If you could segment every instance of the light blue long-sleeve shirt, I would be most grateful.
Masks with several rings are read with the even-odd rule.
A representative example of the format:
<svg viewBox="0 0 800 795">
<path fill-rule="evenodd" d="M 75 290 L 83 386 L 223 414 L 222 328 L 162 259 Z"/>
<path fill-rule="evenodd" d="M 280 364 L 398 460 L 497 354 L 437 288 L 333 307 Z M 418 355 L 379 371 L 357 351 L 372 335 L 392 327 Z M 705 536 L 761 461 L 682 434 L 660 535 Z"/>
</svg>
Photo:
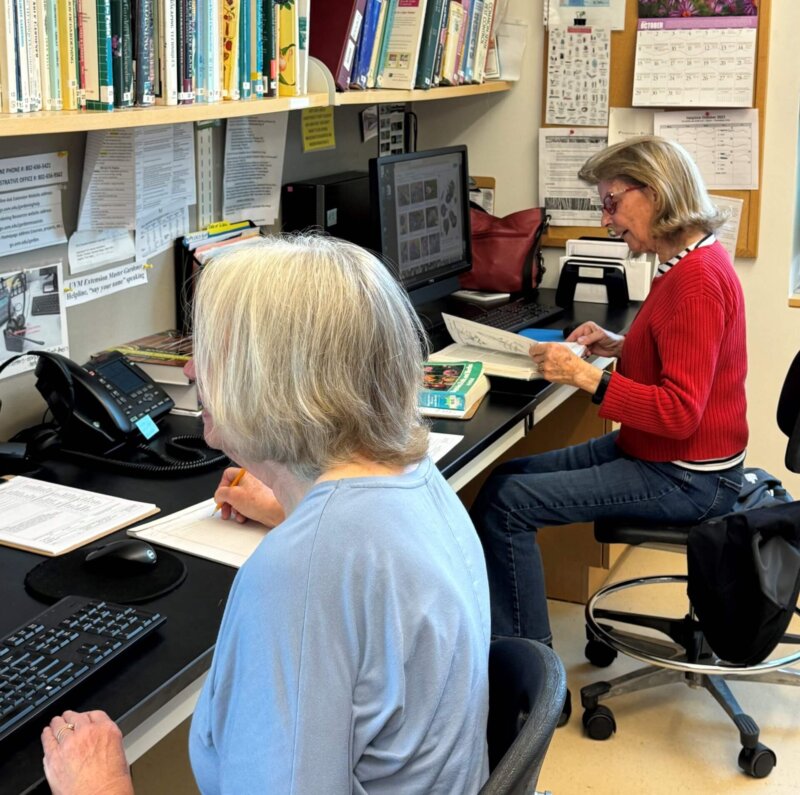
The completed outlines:
<svg viewBox="0 0 800 795">
<path fill-rule="evenodd" d="M 428 459 L 411 472 L 398 476 L 345 479 L 316 485 L 286 521 L 268 535 L 236 576 L 224 616 L 211 670 L 195 711 L 190 738 L 191 765 L 203 793 L 326 793 L 441 793 L 447 795 L 476 792 L 488 775 L 485 737 L 488 706 L 487 668 L 490 628 L 488 587 L 482 549 L 464 507 Z"/>
</svg>

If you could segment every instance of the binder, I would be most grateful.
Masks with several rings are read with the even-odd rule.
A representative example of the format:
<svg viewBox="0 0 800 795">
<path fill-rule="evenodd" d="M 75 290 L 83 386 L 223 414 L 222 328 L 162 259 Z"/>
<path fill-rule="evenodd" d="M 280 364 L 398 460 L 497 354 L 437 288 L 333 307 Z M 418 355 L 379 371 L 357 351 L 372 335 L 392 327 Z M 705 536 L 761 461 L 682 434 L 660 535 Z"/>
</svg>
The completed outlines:
<svg viewBox="0 0 800 795">
<path fill-rule="evenodd" d="M 310 6 L 314 27 L 310 37 L 310 54 L 324 63 L 331 71 L 336 87 L 341 92 L 349 89 L 355 57 L 355 52 L 362 29 L 367 0 L 311 0 Z"/>
</svg>

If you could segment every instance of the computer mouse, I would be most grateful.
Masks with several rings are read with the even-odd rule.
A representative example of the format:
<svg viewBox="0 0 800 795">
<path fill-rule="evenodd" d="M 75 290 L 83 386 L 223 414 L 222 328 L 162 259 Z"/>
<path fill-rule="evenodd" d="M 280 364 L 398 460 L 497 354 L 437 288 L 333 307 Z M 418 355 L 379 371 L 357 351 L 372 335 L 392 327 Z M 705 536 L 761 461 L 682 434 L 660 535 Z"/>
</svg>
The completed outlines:
<svg viewBox="0 0 800 795">
<path fill-rule="evenodd" d="M 94 569 L 107 569 L 116 571 L 139 572 L 155 566 L 157 559 L 157 555 L 153 547 L 143 540 L 129 538 L 115 541 L 93 549 L 88 552 L 85 558 L 86 565 Z"/>
</svg>

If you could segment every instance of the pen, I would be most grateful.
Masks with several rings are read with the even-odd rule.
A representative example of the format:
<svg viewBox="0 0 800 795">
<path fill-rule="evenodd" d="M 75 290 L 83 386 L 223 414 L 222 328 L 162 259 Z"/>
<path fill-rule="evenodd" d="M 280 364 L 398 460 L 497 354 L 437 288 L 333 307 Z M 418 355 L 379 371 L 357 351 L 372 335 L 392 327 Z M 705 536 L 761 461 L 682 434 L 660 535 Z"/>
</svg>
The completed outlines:
<svg viewBox="0 0 800 795">
<path fill-rule="evenodd" d="M 232 488 L 239 484 L 246 473 L 245 468 L 241 468 L 237 474 L 234 478 L 229 487 Z M 217 503 L 212 515 L 213 517 L 221 508 L 223 503 Z"/>
</svg>

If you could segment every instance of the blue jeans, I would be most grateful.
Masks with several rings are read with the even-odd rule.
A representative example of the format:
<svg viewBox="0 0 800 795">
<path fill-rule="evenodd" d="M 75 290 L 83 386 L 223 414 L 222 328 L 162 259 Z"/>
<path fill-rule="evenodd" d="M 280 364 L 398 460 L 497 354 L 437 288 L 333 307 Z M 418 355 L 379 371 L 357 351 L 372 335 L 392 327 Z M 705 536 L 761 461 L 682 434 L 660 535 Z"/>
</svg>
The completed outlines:
<svg viewBox="0 0 800 795">
<path fill-rule="evenodd" d="M 552 639 L 547 610 L 543 565 L 536 539 L 537 527 L 594 521 L 599 518 L 623 518 L 670 524 L 693 523 L 730 511 L 739 493 L 742 480 L 742 466 L 718 472 L 697 472 L 666 463 L 652 463 L 627 456 L 617 449 L 615 432 L 582 444 L 530 457 L 512 460 L 497 467 L 481 490 L 470 512 L 484 548 L 489 578 L 493 635 L 526 637 L 550 644 Z"/>
</svg>

